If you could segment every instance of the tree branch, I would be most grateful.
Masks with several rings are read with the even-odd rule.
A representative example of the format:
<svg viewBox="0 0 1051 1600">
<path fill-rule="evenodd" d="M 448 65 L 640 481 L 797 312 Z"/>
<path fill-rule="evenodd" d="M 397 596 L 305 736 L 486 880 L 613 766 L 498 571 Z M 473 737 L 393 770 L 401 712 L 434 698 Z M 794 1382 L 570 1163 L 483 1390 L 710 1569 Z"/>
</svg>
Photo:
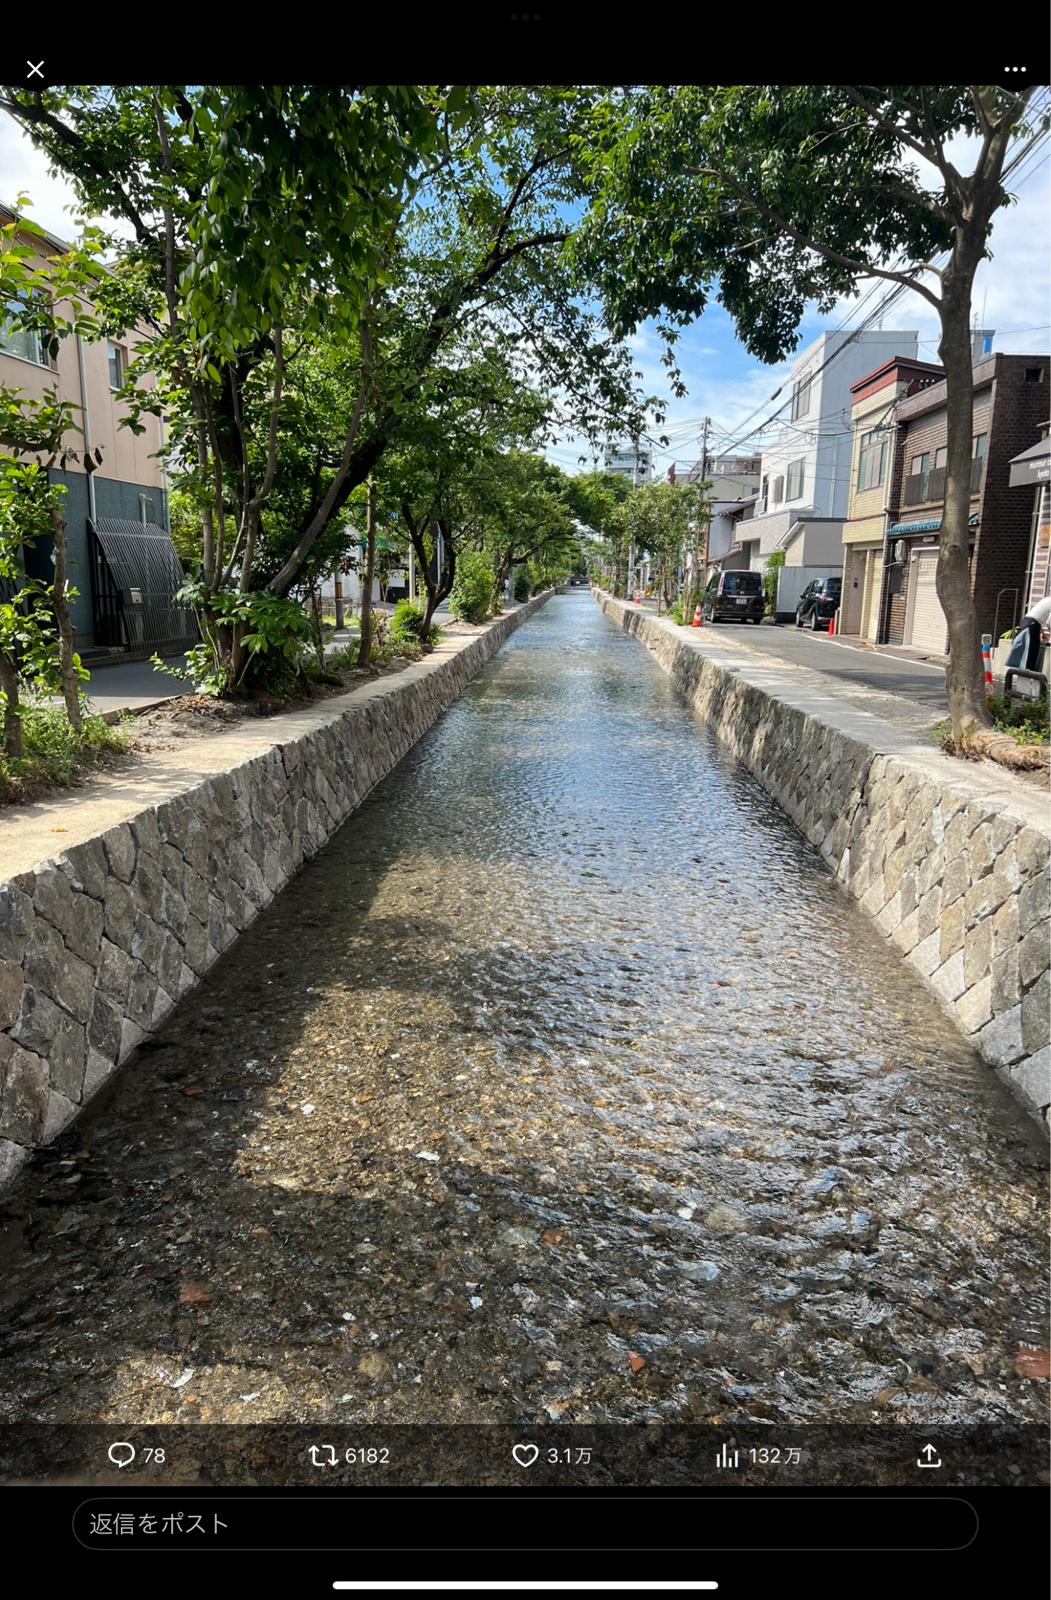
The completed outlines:
<svg viewBox="0 0 1051 1600">
<path fill-rule="evenodd" d="M 845 255 L 806 236 L 770 207 L 759 201 L 732 175 L 718 168 L 685 167 L 684 172 L 697 176 L 714 175 L 727 183 L 750 205 L 773 222 L 799 245 L 864 276 L 874 276 L 898 283 L 916 291 L 937 308 L 941 305 L 938 297 L 917 281 L 914 276 L 878 267 L 873 264 Z M 938 270 L 924 265 L 910 271 Z"/>
</svg>

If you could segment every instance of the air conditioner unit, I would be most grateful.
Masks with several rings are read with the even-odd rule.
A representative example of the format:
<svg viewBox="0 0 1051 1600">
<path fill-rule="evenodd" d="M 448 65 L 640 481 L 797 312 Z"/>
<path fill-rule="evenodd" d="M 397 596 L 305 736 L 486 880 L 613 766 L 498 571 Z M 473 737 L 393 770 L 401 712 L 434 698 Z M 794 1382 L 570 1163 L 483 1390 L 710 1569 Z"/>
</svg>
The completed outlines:
<svg viewBox="0 0 1051 1600">
<path fill-rule="evenodd" d="M 895 542 L 893 549 L 893 558 L 896 563 L 904 563 L 906 556 L 907 546 L 905 540 L 900 539 Z"/>
</svg>

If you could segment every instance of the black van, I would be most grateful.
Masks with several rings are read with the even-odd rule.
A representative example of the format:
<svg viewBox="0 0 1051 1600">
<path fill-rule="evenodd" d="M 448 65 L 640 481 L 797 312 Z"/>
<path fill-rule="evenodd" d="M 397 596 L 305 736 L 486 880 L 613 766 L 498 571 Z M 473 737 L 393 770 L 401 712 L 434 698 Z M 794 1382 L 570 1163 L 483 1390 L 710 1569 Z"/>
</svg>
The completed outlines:
<svg viewBox="0 0 1051 1600">
<path fill-rule="evenodd" d="M 714 575 L 705 590 L 702 599 L 702 618 L 711 621 L 747 621 L 761 623 L 765 607 L 765 595 L 762 574 L 751 570 L 724 571 Z"/>
</svg>

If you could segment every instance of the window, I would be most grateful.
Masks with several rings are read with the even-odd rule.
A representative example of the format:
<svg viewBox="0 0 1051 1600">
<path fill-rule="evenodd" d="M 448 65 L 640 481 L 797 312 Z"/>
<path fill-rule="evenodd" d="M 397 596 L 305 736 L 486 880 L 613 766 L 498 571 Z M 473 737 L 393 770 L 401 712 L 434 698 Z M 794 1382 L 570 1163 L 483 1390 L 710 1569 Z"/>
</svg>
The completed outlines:
<svg viewBox="0 0 1051 1600">
<path fill-rule="evenodd" d="M 774 479 L 773 498 L 773 503 L 775 506 L 781 503 L 784 499 L 784 485 L 785 481 L 783 475 L 779 475 Z"/>
<path fill-rule="evenodd" d="M 769 478 L 765 475 L 762 480 L 762 487 L 761 502 L 762 510 L 765 514 L 768 508 L 769 488 Z"/>
<path fill-rule="evenodd" d="M 1024 381 L 1027 383 L 1043 383 L 1045 380 L 1045 369 L 1042 367 L 1030 367 L 1025 369 L 1024 374 Z"/>
<path fill-rule="evenodd" d="M 787 479 L 787 494 L 786 498 L 790 501 L 801 497 L 803 493 L 805 460 L 801 458 L 789 465 Z"/>
<path fill-rule="evenodd" d="M 926 476 L 929 470 L 930 464 L 930 459 L 929 452 L 925 452 L 912 458 L 910 466 L 910 476 L 916 477 L 921 475 Z"/>
<path fill-rule="evenodd" d="M 945 467 L 947 456 L 947 447 L 940 447 L 935 451 L 934 470 L 940 469 Z"/>
<path fill-rule="evenodd" d="M 746 571 L 736 571 L 723 574 L 722 582 L 724 594 L 737 595 L 746 594 L 758 594 L 762 588 L 762 574 Z"/>
<path fill-rule="evenodd" d="M 107 345 L 107 355 L 109 374 L 109 384 L 112 391 L 120 390 L 123 384 L 125 367 L 124 352 L 122 348 L 111 343 Z"/>
<path fill-rule="evenodd" d="M 800 380 L 794 385 L 792 399 L 791 420 L 807 415 L 810 409 L 810 395 L 812 379 L 808 376 Z"/>
<path fill-rule="evenodd" d="M 884 482 L 888 450 L 888 440 L 878 432 L 870 432 L 861 436 L 857 487 L 859 491 L 871 489 L 879 486 Z"/>
<path fill-rule="evenodd" d="M 983 459 L 986 453 L 987 434 L 982 434 L 974 437 L 972 443 L 972 456 L 974 460 Z"/>
<path fill-rule="evenodd" d="M 17 297 L 5 302 L 0 310 L 0 352 L 46 367 L 54 367 L 54 362 L 44 347 L 41 337 L 36 331 L 14 326 L 11 315 L 22 311 L 24 302 Z"/>
</svg>

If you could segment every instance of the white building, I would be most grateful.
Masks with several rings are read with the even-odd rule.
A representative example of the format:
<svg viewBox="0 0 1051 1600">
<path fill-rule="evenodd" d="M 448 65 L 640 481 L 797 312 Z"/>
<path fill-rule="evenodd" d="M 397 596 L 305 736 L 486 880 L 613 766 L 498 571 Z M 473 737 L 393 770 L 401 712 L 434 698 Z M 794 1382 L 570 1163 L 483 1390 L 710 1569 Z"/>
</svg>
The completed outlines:
<svg viewBox="0 0 1051 1600">
<path fill-rule="evenodd" d="M 757 456 L 724 455 L 709 457 L 706 464 L 700 461 L 691 467 L 686 479 L 687 483 L 708 482 L 711 486 L 709 493 L 712 500 L 717 502 L 743 500 L 758 493 L 760 486 L 761 457 Z"/>
<path fill-rule="evenodd" d="M 605 471 L 629 478 L 634 485 L 647 481 L 652 475 L 652 452 L 647 449 L 636 449 L 629 446 L 616 445 L 607 448 L 604 465 Z"/>
<path fill-rule="evenodd" d="M 820 566 L 827 573 L 841 570 L 842 525 L 847 513 L 851 454 L 851 385 L 893 356 L 917 356 L 917 331 L 869 331 L 855 337 L 847 330 L 819 335 L 792 363 L 790 400 L 778 419 L 781 434 L 762 452 L 759 497 L 753 518 L 743 525 L 746 564 L 761 572 L 770 553 L 785 548 L 787 565 Z"/>
</svg>

